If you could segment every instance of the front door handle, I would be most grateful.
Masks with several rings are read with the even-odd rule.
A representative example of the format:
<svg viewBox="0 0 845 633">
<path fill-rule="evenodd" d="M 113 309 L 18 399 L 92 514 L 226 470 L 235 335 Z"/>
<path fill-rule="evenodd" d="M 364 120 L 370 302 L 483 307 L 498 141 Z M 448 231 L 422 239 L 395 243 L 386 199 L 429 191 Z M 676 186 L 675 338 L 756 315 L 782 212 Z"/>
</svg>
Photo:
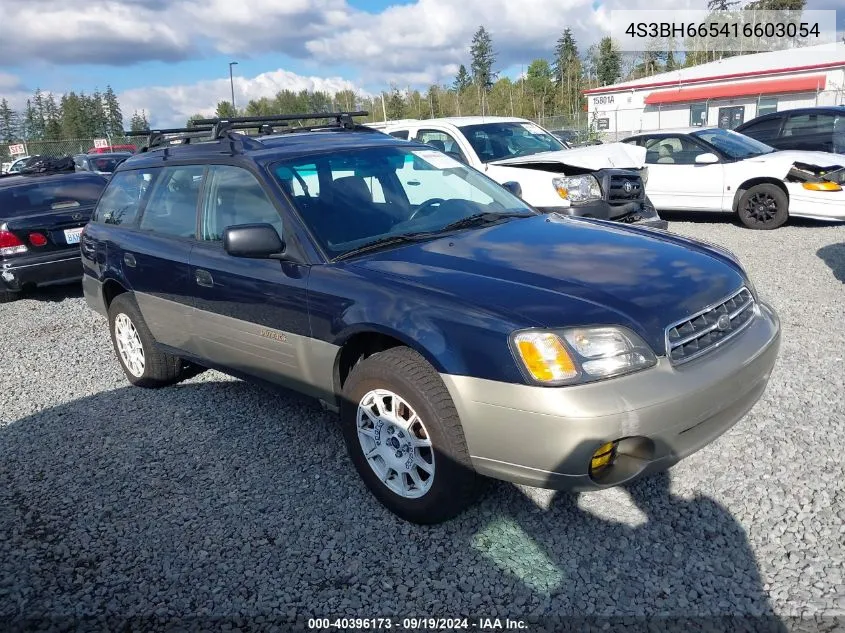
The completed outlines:
<svg viewBox="0 0 845 633">
<path fill-rule="evenodd" d="M 212 276 L 208 271 L 200 269 L 196 269 L 195 272 L 195 279 L 197 284 L 204 287 L 213 287 L 213 280 Z"/>
<path fill-rule="evenodd" d="M 126 265 L 130 267 L 136 267 L 137 262 L 133 254 L 129 253 L 124 253 L 123 260 Z"/>
</svg>

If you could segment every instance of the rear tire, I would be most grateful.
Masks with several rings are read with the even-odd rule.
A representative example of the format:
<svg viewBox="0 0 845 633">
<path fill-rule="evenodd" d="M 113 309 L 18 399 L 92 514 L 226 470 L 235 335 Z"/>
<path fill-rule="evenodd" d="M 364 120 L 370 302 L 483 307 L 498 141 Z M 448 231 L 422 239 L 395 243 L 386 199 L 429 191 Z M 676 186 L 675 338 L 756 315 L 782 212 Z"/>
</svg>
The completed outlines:
<svg viewBox="0 0 845 633">
<path fill-rule="evenodd" d="M 129 382 L 136 386 L 148 388 L 158 388 L 178 383 L 183 377 L 181 359 L 160 351 L 141 314 L 134 297 L 128 293 L 123 293 L 112 301 L 108 311 L 110 330 L 112 340 L 116 355 Z"/>
<path fill-rule="evenodd" d="M 788 220 L 788 197 L 781 188 L 776 185 L 768 183 L 763 183 L 750 188 L 742 195 L 737 206 L 737 213 L 741 222 L 748 228 L 759 230 L 770 230 L 780 227 Z"/>
<path fill-rule="evenodd" d="M 344 386 L 341 407 L 341 424 L 349 455 L 359 474 L 376 498 L 389 510 L 405 520 L 420 524 L 435 524 L 451 519 L 473 503 L 477 497 L 482 479 L 473 469 L 459 417 L 446 386 L 434 368 L 418 353 L 406 347 L 396 347 L 373 355 L 359 362 L 352 370 Z"/>
</svg>

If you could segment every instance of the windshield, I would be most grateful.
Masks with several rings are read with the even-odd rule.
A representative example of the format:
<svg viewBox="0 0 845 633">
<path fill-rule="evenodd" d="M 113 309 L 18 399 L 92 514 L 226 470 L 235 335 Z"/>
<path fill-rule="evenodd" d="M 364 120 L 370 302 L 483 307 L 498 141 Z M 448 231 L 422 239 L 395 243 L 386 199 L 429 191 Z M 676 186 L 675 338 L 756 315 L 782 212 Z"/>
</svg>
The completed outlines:
<svg viewBox="0 0 845 633">
<path fill-rule="evenodd" d="M 558 139 L 534 123 L 526 122 L 495 122 L 475 125 L 461 126 L 460 128 L 482 162 L 486 162 L 552 151 L 557 151 L 567 149 Z"/>
<path fill-rule="evenodd" d="M 744 135 L 726 129 L 710 129 L 693 132 L 692 135 L 706 142 L 731 158 L 739 160 L 773 152 L 775 149 L 768 145 Z"/>
<path fill-rule="evenodd" d="M 271 170 L 295 205 L 300 215 L 327 254 L 333 258 L 377 240 L 400 236 L 434 236 L 456 222 L 480 214 L 499 214 L 503 219 L 514 213 L 532 215 L 536 213 L 518 198 L 485 176 L 438 151 L 404 145 L 388 147 L 367 148 L 317 155 L 274 163 Z"/>
</svg>

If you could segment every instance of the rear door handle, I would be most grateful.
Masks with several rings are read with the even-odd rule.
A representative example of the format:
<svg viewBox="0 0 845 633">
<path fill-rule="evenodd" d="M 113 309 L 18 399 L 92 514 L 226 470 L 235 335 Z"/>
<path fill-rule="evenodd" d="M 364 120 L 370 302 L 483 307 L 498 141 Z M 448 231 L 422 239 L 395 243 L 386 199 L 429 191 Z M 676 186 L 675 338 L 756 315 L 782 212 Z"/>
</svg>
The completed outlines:
<svg viewBox="0 0 845 633">
<path fill-rule="evenodd" d="M 126 265 L 130 267 L 136 267 L 137 262 L 133 254 L 129 253 L 124 253 L 123 260 Z"/>
<path fill-rule="evenodd" d="M 213 287 L 213 280 L 212 275 L 208 271 L 200 269 L 195 269 L 195 279 L 197 284 L 204 287 Z"/>
</svg>

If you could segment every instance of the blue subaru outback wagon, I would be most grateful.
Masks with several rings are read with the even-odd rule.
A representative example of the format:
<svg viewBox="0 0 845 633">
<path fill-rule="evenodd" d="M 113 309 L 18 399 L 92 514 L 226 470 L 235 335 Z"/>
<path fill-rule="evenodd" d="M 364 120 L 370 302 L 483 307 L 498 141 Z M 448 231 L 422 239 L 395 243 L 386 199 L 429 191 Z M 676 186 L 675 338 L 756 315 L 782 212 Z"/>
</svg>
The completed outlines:
<svg viewBox="0 0 845 633">
<path fill-rule="evenodd" d="M 149 147 L 119 165 L 81 238 L 85 296 L 91 308 L 107 316 L 117 357 L 130 383 L 144 387 L 170 386 L 201 367 L 295 389 L 338 411 L 350 458 L 369 489 L 386 507 L 407 520 L 426 524 L 446 520 L 470 504 L 485 476 L 554 489 L 601 489 L 669 467 L 719 437 L 751 409 L 764 391 L 780 347 L 778 316 L 760 298 L 738 260 L 726 250 L 654 229 L 539 213 L 486 176 L 425 145 L 398 139 L 352 122 L 360 112 L 198 121 L 193 128 L 149 132 Z M 308 127 L 281 127 L 296 119 L 318 122 Z M 257 127 L 258 135 L 234 132 Z"/>
</svg>

